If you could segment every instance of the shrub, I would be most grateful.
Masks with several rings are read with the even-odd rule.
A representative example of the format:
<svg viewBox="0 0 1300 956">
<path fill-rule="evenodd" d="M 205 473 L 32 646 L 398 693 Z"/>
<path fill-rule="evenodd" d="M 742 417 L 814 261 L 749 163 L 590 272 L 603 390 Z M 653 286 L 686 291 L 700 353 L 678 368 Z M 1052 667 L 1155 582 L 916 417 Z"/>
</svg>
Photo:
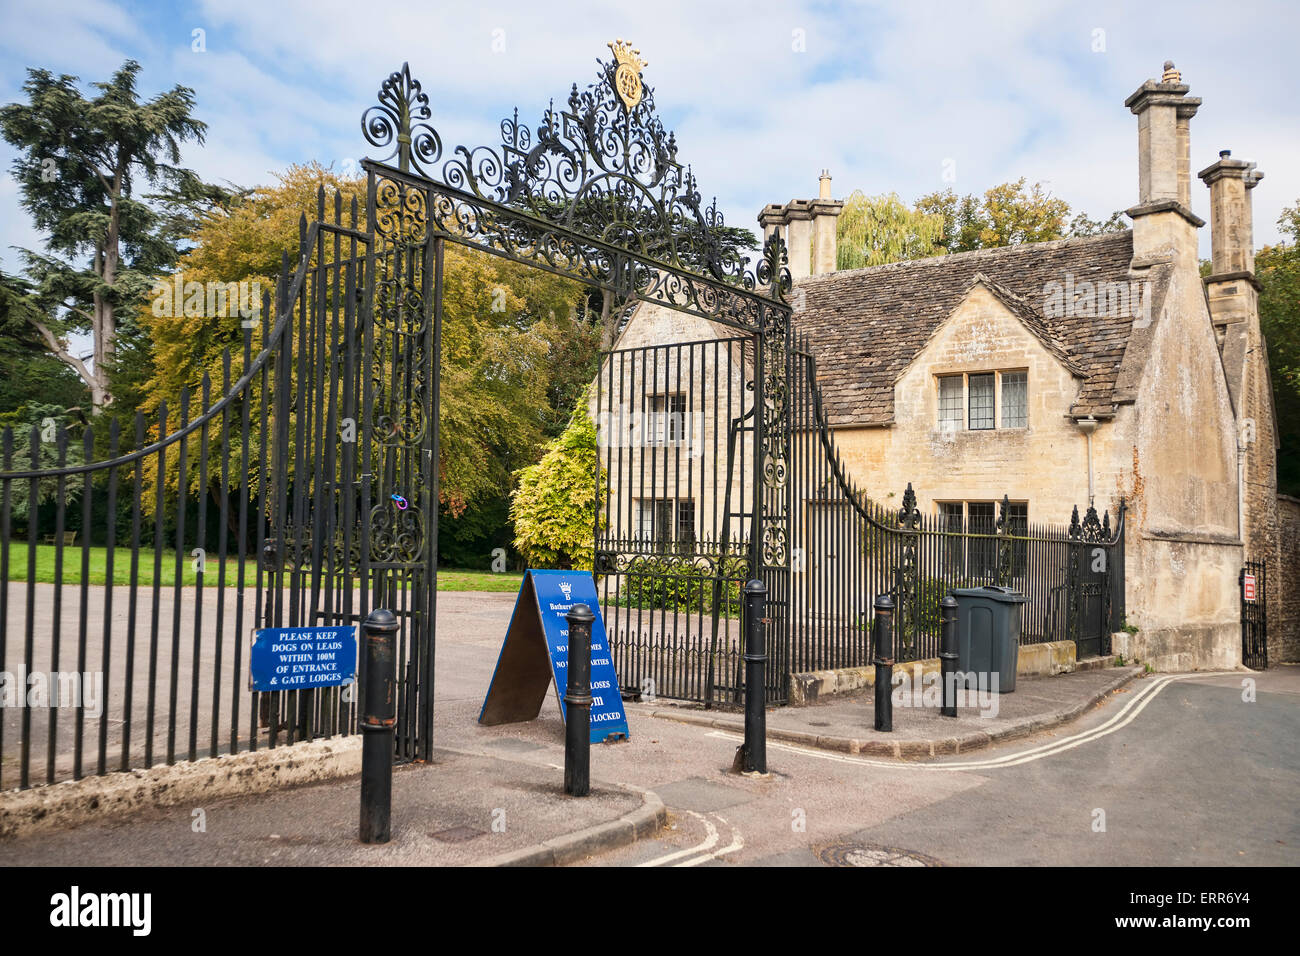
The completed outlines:
<svg viewBox="0 0 1300 956">
<path fill-rule="evenodd" d="M 620 575 L 619 603 L 628 607 L 690 613 L 713 613 L 715 606 L 715 586 L 718 582 L 718 571 L 690 556 L 666 553 L 645 555 L 634 560 L 625 573 Z M 741 588 L 746 577 L 747 560 L 736 557 L 721 558 L 720 600 L 717 605 L 723 616 L 732 617 L 739 615 L 741 608 Z"/>
<path fill-rule="evenodd" d="M 518 484 L 512 496 L 510 516 L 515 528 L 515 546 L 530 567 L 551 567 L 592 570 L 594 558 L 594 531 L 606 476 L 599 464 L 596 429 L 588 411 L 588 396 L 584 393 L 565 432 L 548 443 L 540 462 L 517 471 Z"/>
</svg>

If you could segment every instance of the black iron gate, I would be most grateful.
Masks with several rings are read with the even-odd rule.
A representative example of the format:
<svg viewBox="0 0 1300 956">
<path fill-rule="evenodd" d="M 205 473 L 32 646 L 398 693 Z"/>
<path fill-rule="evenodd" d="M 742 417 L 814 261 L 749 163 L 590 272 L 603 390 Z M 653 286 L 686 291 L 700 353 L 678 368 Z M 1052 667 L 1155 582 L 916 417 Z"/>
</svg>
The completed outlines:
<svg viewBox="0 0 1300 956">
<path fill-rule="evenodd" d="M 1069 576 L 1067 583 L 1067 634 L 1076 644 L 1078 659 L 1110 653 L 1109 635 L 1119 627 L 1112 621 L 1112 576 L 1122 559 L 1122 550 L 1110 551 L 1105 547 L 1111 540 L 1108 516 L 1105 525 L 1099 520 L 1095 508 L 1089 507 L 1082 523 L 1075 508 L 1070 525 Z"/>
<path fill-rule="evenodd" d="M 435 307 L 440 297 L 442 250 L 400 217 L 372 215 L 360 231 L 355 208 L 345 228 L 336 196 L 333 223 L 323 221 L 304 237 L 300 254 L 302 281 L 282 282 L 280 293 L 289 322 L 272 362 L 266 534 L 261 554 L 266 572 L 266 627 L 360 624 L 371 608 L 387 608 L 396 615 L 397 757 L 424 760 L 431 752 L 433 639 L 436 599 L 439 328 Z M 338 691 L 294 692 L 299 737 L 337 731 Z M 383 210 L 372 191 L 366 209 Z M 273 728 L 288 720 L 276 715 L 269 721 Z"/>
<path fill-rule="evenodd" d="M 755 335 L 692 342 L 622 348 L 605 354 L 593 402 L 601 460 L 601 507 L 596 530 L 595 570 L 601 581 L 601 600 L 616 668 L 626 692 L 648 700 L 658 696 L 714 702 L 738 702 L 742 697 L 741 588 L 756 566 L 753 536 L 757 471 L 753 380 L 760 346 Z M 768 689 L 770 699 L 780 700 L 781 686 L 773 680 Z"/>
<path fill-rule="evenodd" d="M 1266 669 L 1268 665 L 1267 650 L 1267 595 L 1266 562 L 1246 561 L 1239 574 L 1239 584 L 1242 638 L 1242 662 L 1246 667 L 1257 670 Z"/>
</svg>

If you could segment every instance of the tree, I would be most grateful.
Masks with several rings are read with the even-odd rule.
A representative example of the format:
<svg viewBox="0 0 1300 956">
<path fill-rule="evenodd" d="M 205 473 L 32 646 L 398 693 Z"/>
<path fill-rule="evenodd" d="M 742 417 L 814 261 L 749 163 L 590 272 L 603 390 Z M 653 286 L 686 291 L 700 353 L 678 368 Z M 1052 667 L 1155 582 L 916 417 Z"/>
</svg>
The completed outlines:
<svg viewBox="0 0 1300 956">
<path fill-rule="evenodd" d="M 845 202 L 837 223 L 837 269 L 853 269 L 907 259 L 920 258 L 942 253 L 941 242 L 944 235 L 944 218 L 932 212 L 908 209 L 896 193 L 868 197 L 860 191 L 854 191 Z"/>
<path fill-rule="evenodd" d="M 941 216 L 944 223 L 940 245 L 949 253 L 959 253 L 981 248 L 980 234 L 984 226 L 980 201 L 973 195 L 958 197 L 950 188 L 923 196 L 917 200 L 915 207 L 919 212 Z"/>
<path fill-rule="evenodd" d="M 111 380 L 120 324 L 140 304 L 154 276 L 171 266 L 180 252 L 180 233 L 192 219 L 191 210 L 224 200 L 227 191 L 202 183 L 192 171 L 179 166 L 181 145 L 189 140 L 203 143 L 206 125 L 193 118 L 194 90 L 179 85 L 142 103 L 135 88 L 140 65 L 129 59 L 107 82 L 92 84 L 100 93 L 89 100 L 77 89 L 77 77 L 30 68 L 24 90 L 28 101 L 0 107 L 0 133 L 21 152 L 13 167 L 25 208 L 46 234 L 46 253 L 21 250 L 38 308 L 24 313 L 46 348 L 85 382 L 97 412 L 112 402 Z M 69 333 L 91 334 L 94 358 L 89 366 L 69 349 Z M 138 187 L 147 183 L 163 192 L 143 196 Z"/>
<path fill-rule="evenodd" d="M 1022 177 L 1014 183 L 1006 183 L 990 188 L 985 194 L 983 209 L 984 225 L 980 233 L 981 247 L 988 248 L 1063 238 L 1070 205 L 1063 200 L 1051 197 L 1038 182 L 1026 190 L 1026 179 Z"/>
<path fill-rule="evenodd" d="M 68 407 L 89 406 L 89 394 L 80 379 L 65 365 L 48 353 L 30 318 L 44 321 L 48 318 L 33 301 L 30 284 L 21 278 L 0 273 L 0 419 L 7 413 L 21 413 L 28 404 L 36 401 Z"/>
<path fill-rule="evenodd" d="M 565 431 L 549 443 L 540 461 L 519 471 L 517 487 L 512 497 L 510 516 L 515 528 L 515 545 L 530 567 L 555 567 L 591 570 L 594 562 L 594 532 L 605 480 L 604 468 L 600 468 L 596 429 L 588 410 L 589 392 L 584 392 Z"/>
<path fill-rule="evenodd" d="M 1093 220 L 1081 211 L 1070 220 L 1071 207 L 1065 200 L 1053 197 L 1039 182 L 1027 187 L 1025 177 L 992 187 L 981 198 L 970 194 L 960 197 L 950 188 L 919 197 L 914 207 L 916 212 L 940 217 L 943 221 L 942 238 L 939 244 L 948 254 L 1064 238 L 1095 235 L 1127 229 L 1122 212 L 1113 212 L 1106 221 Z"/>
<path fill-rule="evenodd" d="M 1072 220 L 1069 233 L 1071 237 L 1083 237 L 1123 231 L 1127 228 L 1124 218 L 1124 211 L 1113 211 L 1107 220 L 1103 221 L 1093 220 L 1084 213 L 1080 212 Z"/>
<path fill-rule="evenodd" d="M 13 454 L 8 469 L 0 459 L 0 470 L 24 471 L 30 469 L 48 470 L 83 464 L 85 459 L 82 437 L 87 420 L 79 408 L 68 408 L 57 405 L 35 402 L 17 411 L 0 416 L 0 429 L 13 428 Z M 81 497 L 87 482 L 87 474 L 63 478 L 62 490 L 59 478 L 48 476 L 39 478 L 36 484 L 37 505 L 53 500 L 62 492 L 63 500 L 70 504 Z M 30 508 L 30 482 L 23 480 L 10 481 L 11 515 L 18 520 L 27 520 Z M 36 459 L 33 463 L 32 428 L 38 431 L 35 447 Z"/>
<path fill-rule="evenodd" d="M 1277 225 L 1292 241 L 1264 247 L 1256 254 L 1256 275 L 1261 287 L 1259 302 L 1261 328 L 1267 344 L 1280 445 L 1277 463 L 1279 492 L 1294 495 L 1300 494 L 1300 201 L 1284 210 Z"/>
</svg>

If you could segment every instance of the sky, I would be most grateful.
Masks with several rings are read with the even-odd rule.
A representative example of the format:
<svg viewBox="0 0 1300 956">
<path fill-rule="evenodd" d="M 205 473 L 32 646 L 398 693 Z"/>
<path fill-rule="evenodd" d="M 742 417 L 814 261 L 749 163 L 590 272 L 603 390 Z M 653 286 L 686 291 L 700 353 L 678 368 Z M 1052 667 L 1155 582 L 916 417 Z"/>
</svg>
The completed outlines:
<svg viewBox="0 0 1300 956">
<path fill-rule="evenodd" d="M 613 38 L 630 40 L 648 63 L 643 72 L 665 124 L 676 132 L 680 160 L 692 165 L 705 199 L 716 197 L 728 223 L 757 230 L 756 215 L 763 204 L 816 196 L 819 172 L 830 169 L 834 195 L 896 193 L 906 201 L 940 188 L 970 194 L 1024 176 L 1098 220 L 1137 203 L 1137 122 L 1122 101 L 1172 59 L 1203 104 L 1191 127 L 1193 171 L 1209 166 L 1222 148 L 1258 163 L 1266 178 L 1253 192 L 1256 246 L 1277 242 L 1280 210 L 1300 200 L 1300 134 L 1293 60 L 1300 10 L 1295 2 L 1173 3 L 950 2 L 838 3 L 684 0 L 641 2 L 475 2 L 341 3 L 330 0 L 208 0 L 174 3 L 101 0 L 0 0 L 0 103 L 20 100 L 27 67 L 80 76 L 84 91 L 132 57 L 141 63 L 140 92 L 149 96 L 180 83 L 196 90 L 196 116 L 208 124 L 207 143 L 187 147 L 182 161 L 208 180 L 249 186 L 270 183 L 287 165 L 315 160 L 348 171 L 369 151 L 358 122 L 386 76 L 406 61 L 423 85 L 444 147 L 500 144 L 499 122 L 515 108 L 535 127 L 550 100 L 564 101 L 573 82 L 586 86 Z M 39 247 L 41 238 L 18 203 L 11 147 L 0 142 L 0 269 L 17 270 L 16 246 Z M 1208 189 L 1195 181 L 1192 209 L 1208 221 Z M 1209 226 L 1201 230 L 1202 257 L 1209 257 Z"/>
</svg>

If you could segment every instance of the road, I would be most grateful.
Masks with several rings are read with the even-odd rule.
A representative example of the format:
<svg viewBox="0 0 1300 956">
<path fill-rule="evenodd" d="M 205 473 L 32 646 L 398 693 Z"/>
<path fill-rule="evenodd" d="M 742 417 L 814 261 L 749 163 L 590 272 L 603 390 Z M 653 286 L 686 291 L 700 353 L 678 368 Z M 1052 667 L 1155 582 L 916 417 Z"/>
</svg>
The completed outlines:
<svg viewBox="0 0 1300 956">
<path fill-rule="evenodd" d="M 1243 701 L 1242 676 L 1144 680 L 1074 725 L 1009 746 L 941 760 L 906 765 L 776 744 L 768 749 L 774 778 L 764 794 L 752 796 L 720 779 L 708 780 L 708 787 L 659 787 L 680 828 L 662 838 L 596 860 L 611 865 L 1137 865 L 1295 865 L 1300 862 L 1300 750 L 1295 743 L 1300 725 L 1300 669 L 1286 668 L 1258 675 L 1256 700 Z M 847 806 L 849 801 L 891 806 L 882 820 L 858 821 L 873 814 Z"/>
</svg>

